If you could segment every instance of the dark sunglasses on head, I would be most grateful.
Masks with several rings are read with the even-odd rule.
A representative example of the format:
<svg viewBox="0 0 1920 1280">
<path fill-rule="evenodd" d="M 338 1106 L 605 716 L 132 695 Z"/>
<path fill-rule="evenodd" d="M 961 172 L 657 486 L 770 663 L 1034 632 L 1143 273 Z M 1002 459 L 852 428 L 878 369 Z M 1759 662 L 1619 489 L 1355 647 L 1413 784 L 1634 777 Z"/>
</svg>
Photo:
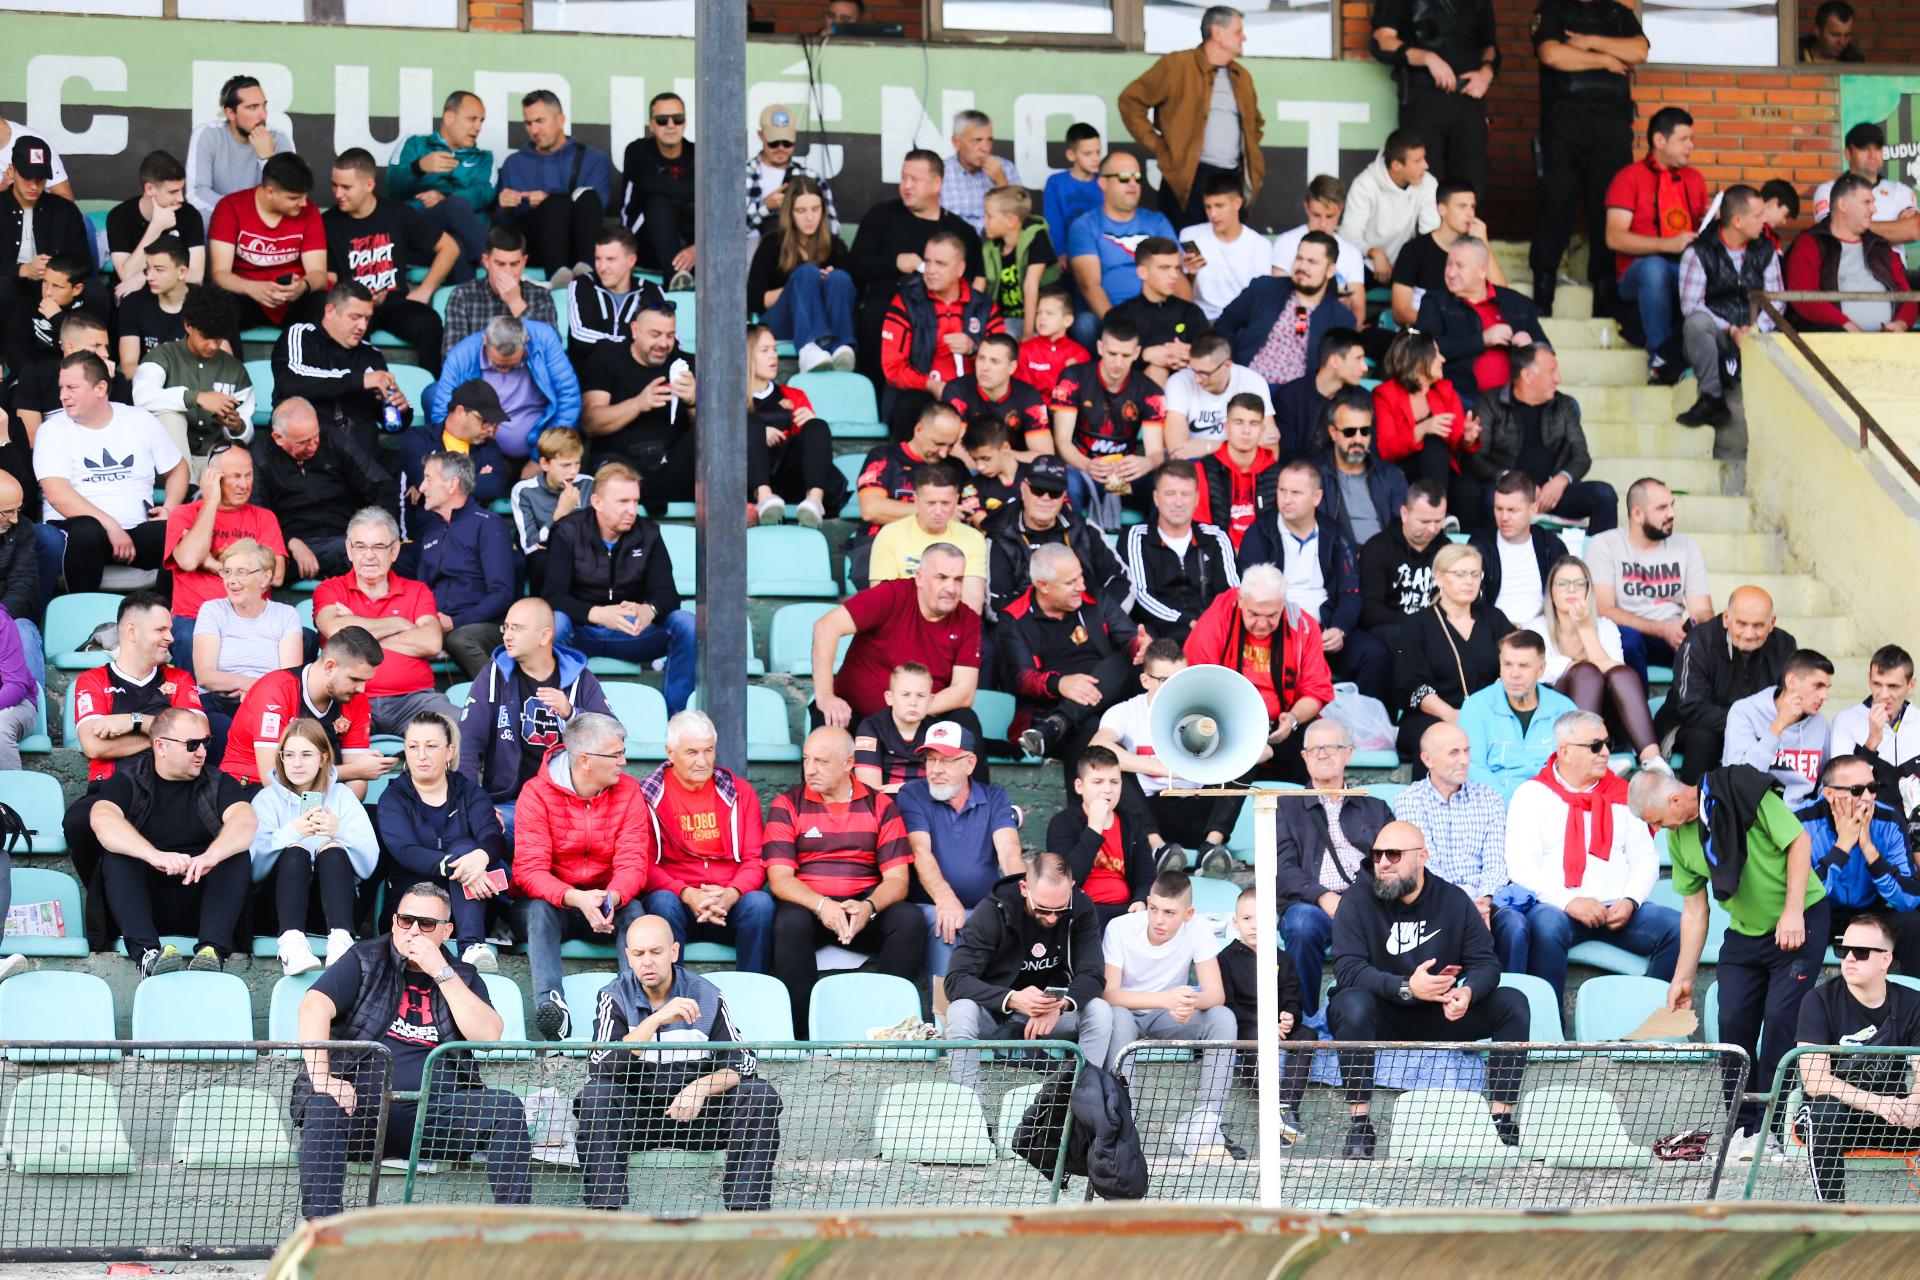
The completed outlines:
<svg viewBox="0 0 1920 1280">
<path fill-rule="evenodd" d="M 1855 798 L 1859 798 L 1863 795 L 1877 793 L 1877 784 L 1872 782 L 1860 784 L 1848 785 L 1829 784 L 1829 789 L 1847 794 Z"/>
<path fill-rule="evenodd" d="M 1842 959 L 1851 959 L 1863 961 L 1869 959 L 1874 955 L 1888 952 L 1889 948 L 1842 944 L 1835 947 L 1836 954 Z"/>
<path fill-rule="evenodd" d="M 1373 861 L 1397 864 L 1404 858 L 1421 850 L 1424 846 L 1416 846 L 1408 848 L 1398 848 L 1376 847 L 1369 850 Z"/>
<path fill-rule="evenodd" d="M 1127 184 L 1137 184 L 1144 181 L 1144 173 L 1135 171 L 1129 172 L 1117 172 L 1101 174 L 1100 177 L 1104 180 L 1110 179 Z"/>
<path fill-rule="evenodd" d="M 1350 439 L 1365 436 L 1370 436 L 1373 432 L 1373 427 L 1343 428 L 1336 428 L 1337 433 L 1343 438 Z"/>
<path fill-rule="evenodd" d="M 657 125 L 680 125 L 685 123 L 687 118 L 686 113 L 659 114 L 653 117 L 653 123 Z"/>
<path fill-rule="evenodd" d="M 436 929 L 448 923 L 449 919 L 434 917 L 425 917 L 409 914 L 396 912 L 393 917 L 396 926 L 409 926 L 424 932 Z"/>
</svg>

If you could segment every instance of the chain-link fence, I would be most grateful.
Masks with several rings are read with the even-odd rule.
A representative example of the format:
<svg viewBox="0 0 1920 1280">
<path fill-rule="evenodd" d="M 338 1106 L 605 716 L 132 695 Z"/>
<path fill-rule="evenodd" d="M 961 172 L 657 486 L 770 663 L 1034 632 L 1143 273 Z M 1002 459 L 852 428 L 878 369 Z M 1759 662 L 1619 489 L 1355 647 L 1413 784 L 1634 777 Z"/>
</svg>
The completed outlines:
<svg viewBox="0 0 1920 1280">
<path fill-rule="evenodd" d="M 1623 1044 L 1486 1045 L 1310 1042 L 1286 1053 L 1281 1069 L 1282 1185 L 1289 1206 L 1324 1209 L 1415 1206 L 1530 1207 L 1705 1201 L 1716 1197 L 1730 1124 L 1725 1079 L 1745 1076 L 1746 1056 L 1735 1047 Z M 1253 1201 L 1258 1195 L 1260 1154 L 1254 1042 L 1139 1042 L 1121 1050 L 1117 1069 L 1128 1081 L 1154 1199 Z M 1352 1109 L 1364 1099 L 1369 1109 L 1364 1121 Z"/>
<path fill-rule="evenodd" d="M 1744 1171 L 1744 1197 L 1769 1201 L 1913 1205 L 1920 1200 L 1920 1080 L 1920 1047 L 1802 1046 L 1789 1051 L 1778 1066 L 1762 1132 L 1777 1135 L 1779 1153 L 1763 1142 Z"/>
<path fill-rule="evenodd" d="M 222 1042 L 11 1042 L 0 1057 L 0 1258 L 15 1262 L 70 1258 L 265 1256 L 301 1221 L 301 1133 L 292 1123 L 290 1104 L 303 1063 L 288 1045 Z M 368 1147 L 378 1139 L 392 1061 L 386 1048 L 371 1044 L 329 1043 L 329 1051 L 361 1056 L 360 1078 L 372 1105 L 360 1120 L 369 1130 Z M 354 1167 L 341 1153 L 337 1204 L 348 1209 L 371 1203 L 379 1165 L 360 1154 Z"/>
<path fill-rule="evenodd" d="M 1083 1059 L 1069 1042 L 788 1043 L 720 1046 L 669 1040 L 589 1046 L 524 1045 L 538 1056 L 463 1062 L 465 1045 L 441 1046 L 429 1057 L 404 1198 L 413 1203 L 472 1203 L 528 1195 L 533 1203 L 631 1210 L 659 1216 L 763 1209 L 836 1211 L 907 1206 L 1009 1206 L 1049 1204 L 1057 1195 L 1065 1146 L 1065 1106 Z M 484 1166 L 467 1158 L 483 1148 L 475 1139 L 504 1103 L 523 1113 L 531 1143 L 525 1183 L 501 1175 L 501 1164 L 521 1161 L 519 1151 L 487 1150 Z M 449 1115 L 463 1107 L 482 1122 L 463 1125 Z M 396 1103 L 395 1125 L 409 1121 Z"/>
</svg>

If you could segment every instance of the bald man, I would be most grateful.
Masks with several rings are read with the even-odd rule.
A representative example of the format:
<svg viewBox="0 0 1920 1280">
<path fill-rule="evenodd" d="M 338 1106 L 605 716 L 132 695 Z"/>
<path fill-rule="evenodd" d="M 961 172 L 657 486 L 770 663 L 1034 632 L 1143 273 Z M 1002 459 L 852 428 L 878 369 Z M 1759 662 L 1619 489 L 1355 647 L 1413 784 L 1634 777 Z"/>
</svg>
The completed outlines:
<svg viewBox="0 0 1920 1280">
<path fill-rule="evenodd" d="M 19 480 L 11 473 L 0 469 L 0 606 L 20 625 L 18 629 L 31 676 L 38 682 L 44 681 L 43 645 L 36 621 L 43 606 L 41 593 L 43 581 L 50 587 L 57 586 L 64 541 L 56 533 L 47 533 L 48 551 L 45 568 L 54 576 L 43 580 L 40 527 L 26 517 L 24 491 Z M 7 433 L 4 416 L 0 414 L 0 436 Z"/>
<path fill-rule="evenodd" d="M 877 970 L 913 981 L 918 977 L 925 950 L 925 923 L 917 906 L 907 900 L 914 856 L 903 819 L 889 796 L 853 778 L 853 742 L 846 730 L 825 725 L 809 734 L 803 749 L 803 782 L 774 798 L 763 831 L 762 855 L 769 891 L 776 900 L 772 948 L 772 971 L 789 989 L 796 1035 L 805 1040 L 812 989 L 818 976 L 815 949 L 834 946 L 875 958 Z"/>
<path fill-rule="evenodd" d="M 1386 824 L 1375 837 L 1352 892 L 1346 895 L 1333 924 L 1332 961 L 1338 984 L 1329 1005 L 1329 1027 L 1335 1041 L 1470 1041 L 1521 1042 L 1529 1039 L 1529 1008 L 1523 993 L 1500 985 L 1501 971 L 1488 930 L 1467 891 L 1427 871 L 1428 847 L 1420 828 L 1403 820 Z M 1374 1057 L 1372 1051 L 1342 1051 L 1338 1058 L 1351 1119 L 1344 1153 L 1350 1159 L 1373 1159 L 1376 1135 L 1369 1119 Z M 1513 1112 L 1525 1067 L 1524 1052 L 1504 1051 L 1487 1054 L 1486 1093 L 1499 1142 L 1517 1147 L 1520 1133 Z"/>
<path fill-rule="evenodd" d="M 1671 760 L 1676 752 L 1684 758 L 1676 763 L 1680 780 L 1693 784 L 1722 760 L 1729 709 L 1735 702 L 1781 683 L 1797 644 L 1792 635 L 1776 625 L 1773 600 L 1762 588 L 1749 585 L 1734 590 L 1723 613 L 1691 629 L 1675 657 L 1673 685 L 1655 723 L 1657 734 L 1674 739 L 1666 754 Z"/>
<path fill-rule="evenodd" d="M 1469 779 L 1471 748 L 1467 734 L 1456 725 L 1436 721 L 1420 738 L 1420 756 L 1428 775 L 1398 795 L 1392 809 L 1397 819 L 1414 824 L 1426 837 L 1430 864 L 1435 874 L 1466 891 L 1494 936 L 1496 954 L 1504 972 L 1525 972 L 1528 961 L 1528 926 L 1523 913 L 1499 904 L 1497 898 L 1510 881 L 1505 860 L 1506 798 L 1498 788 Z"/>
<path fill-rule="evenodd" d="M 719 987 L 679 965 L 680 950 L 667 920 L 648 914 L 631 922 L 623 943 L 624 965 L 598 996 L 592 1039 L 602 1045 L 623 1041 L 633 1048 L 600 1048 L 589 1054 L 589 1082 L 573 1104 L 579 1124 L 577 1143 L 583 1177 L 583 1201 L 589 1209 L 619 1210 L 627 1206 L 627 1163 L 631 1153 L 662 1148 L 727 1152 L 720 1197 L 728 1211 L 764 1211 L 770 1207 L 773 1164 L 778 1153 L 781 1100 L 771 1085 L 757 1076 L 754 1053 L 724 1046 L 743 1040 Z"/>
<path fill-rule="evenodd" d="M 613 714 L 597 677 L 587 669 L 585 656 L 572 649 L 554 645 L 554 619 L 551 607 L 540 597 L 525 597 L 509 606 L 502 627 L 502 641 L 484 670 L 474 680 L 460 720 L 461 772 L 479 779 L 493 801 L 509 840 L 513 837 L 515 800 L 567 725 L 582 712 Z"/>
<path fill-rule="evenodd" d="M 1456 239 L 1448 253 L 1444 276 L 1447 289 L 1427 291 L 1418 310 L 1417 328 L 1434 335 L 1445 361 L 1445 376 L 1470 408 L 1480 392 L 1496 390 L 1511 381 L 1507 353 L 1516 347 L 1548 341 L 1531 299 L 1509 288 L 1494 285 L 1488 278 L 1489 250 L 1485 239 L 1465 234 Z"/>
</svg>

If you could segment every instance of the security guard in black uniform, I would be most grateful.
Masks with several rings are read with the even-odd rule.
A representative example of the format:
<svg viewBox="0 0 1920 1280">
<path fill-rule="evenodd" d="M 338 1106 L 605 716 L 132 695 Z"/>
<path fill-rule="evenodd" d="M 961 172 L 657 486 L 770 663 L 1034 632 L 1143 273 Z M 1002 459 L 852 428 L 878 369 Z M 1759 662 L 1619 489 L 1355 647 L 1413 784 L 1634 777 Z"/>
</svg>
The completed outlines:
<svg viewBox="0 0 1920 1280">
<path fill-rule="evenodd" d="M 1436 178 L 1464 180 L 1484 199 L 1488 180 L 1488 124 L 1485 101 L 1499 63 L 1492 0 L 1376 0 L 1371 46 L 1375 58 L 1393 67 L 1400 99 L 1399 128 L 1417 133 L 1426 143 L 1429 162 Z"/>
<path fill-rule="evenodd" d="M 1560 260 L 1568 244 L 1576 200 L 1584 194 L 1590 253 L 1588 275 L 1595 288 L 1595 314 L 1608 314 L 1616 290 L 1612 254 L 1605 247 L 1605 194 L 1614 174 L 1633 161 L 1634 106 L 1631 97 L 1631 71 L 1647 59 L 1649 44 L 1633 11 L 1616 0 L 1541 0 L 1532 18 L 1532 40 L 1540 62 L 1541 106 L 1539 219 L 1530 252 L 1535 301 L 1542 316 L 1551 313 Z"/>
</svg>

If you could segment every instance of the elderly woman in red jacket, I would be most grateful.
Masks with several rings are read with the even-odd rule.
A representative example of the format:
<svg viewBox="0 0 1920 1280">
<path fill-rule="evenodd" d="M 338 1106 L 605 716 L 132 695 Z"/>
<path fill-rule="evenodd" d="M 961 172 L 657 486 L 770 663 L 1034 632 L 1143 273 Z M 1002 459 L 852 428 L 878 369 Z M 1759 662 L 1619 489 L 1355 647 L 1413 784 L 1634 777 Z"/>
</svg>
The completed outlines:
<svg viewBox="0 0 1920 1280">
<path fill-rule="evenodd" d="M 1385 379 L 1373 390 L 1377 448 L 1384 460 L 1398 464 L 1410 481 L 1431 479 L 1448 494 L 1449 510 L 1458 517 L 1463 532 L 1473 532 L 1480 515 L 1480 481 L 1463 471 L 1461 458 L 1479 450 L 1482 438 L 1479 418 L 1465 409 L 1455 388 L 1443 377 L 1444 360 L 1435 338 L 1419 329 L 1402 330 L 1388 349 L 1383 368 Z"/>
</svg>

